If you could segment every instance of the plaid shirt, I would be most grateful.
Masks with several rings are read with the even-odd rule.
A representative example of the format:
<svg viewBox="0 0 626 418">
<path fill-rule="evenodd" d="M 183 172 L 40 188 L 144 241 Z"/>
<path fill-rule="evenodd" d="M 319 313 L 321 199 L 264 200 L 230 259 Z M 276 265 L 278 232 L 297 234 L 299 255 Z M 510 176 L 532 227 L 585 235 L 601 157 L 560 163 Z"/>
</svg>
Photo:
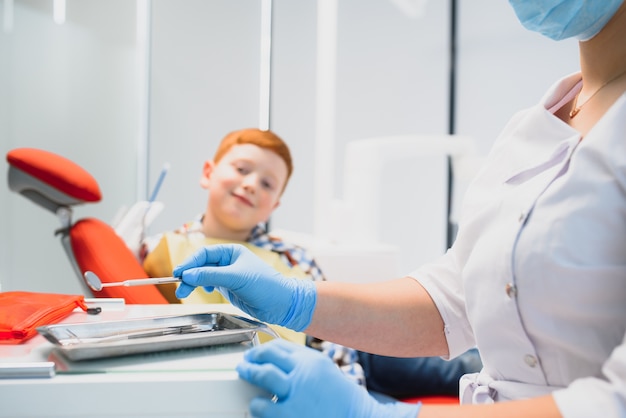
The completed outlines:
<svg viewBox="0 0 626 418">
<path fill-rule="evenodd" d="M 261 248 L 275 252 L 280 254 L 282 260 L 288 265 L 292 267 L 297 266 L 310 277 L 314 281 L 323 281 L 325 279 L 320 269 L 313 258 L 304 248 L 288 243 L 277 237 L 271 235 L 267 233 L 262 223 L 255 226 L 252 231 L 250 236 L 247 241 L 252 244 Z"/>
<path fill-rule="evenodd" d="M 279 254 L 281 259 L 287 266 L 294 267 L 298 267 L 314 281 L 324 281 L 325 277 L 312 256 L 303 248 L 296 245 L 285 242 L 281 238 L 270 235 L 266 230 L 263 223 L 258 223 L 252 230 L 250 235 L 246 241 L 260 248 L 274 252 Z M 203 216 L 201 215 L 193 221 L 182 226 L 177 232 L 185 234 L 202 233 L 202 222 Z"/>
</svg>

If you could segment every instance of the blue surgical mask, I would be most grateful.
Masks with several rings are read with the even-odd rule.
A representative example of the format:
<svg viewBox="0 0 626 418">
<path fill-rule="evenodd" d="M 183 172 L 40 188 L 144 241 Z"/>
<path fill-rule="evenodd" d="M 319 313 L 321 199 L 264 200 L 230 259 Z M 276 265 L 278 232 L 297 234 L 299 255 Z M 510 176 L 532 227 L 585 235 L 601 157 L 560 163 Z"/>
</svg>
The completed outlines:
<svg viewBox="0 0 626 418">
<path fill-rule="evenodd" d="M 574 37 L 581 41 L 585 41 L 594 37 L 606 24 L 620 7 L 624 0 L 509 0 L 523 26 L 532 31 L 538 32 L 554 40 L 559 40 Z"/>
</svg>

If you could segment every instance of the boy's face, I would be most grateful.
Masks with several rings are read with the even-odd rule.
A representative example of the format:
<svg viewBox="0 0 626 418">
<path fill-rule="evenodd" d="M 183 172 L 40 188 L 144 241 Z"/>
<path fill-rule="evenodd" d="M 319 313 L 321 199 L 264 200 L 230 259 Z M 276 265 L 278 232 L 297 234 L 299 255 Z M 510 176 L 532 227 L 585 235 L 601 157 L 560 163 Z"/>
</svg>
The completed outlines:
<svg viewBox="0 0 626 418">
<path fill-rule="evenodd" d="M 201 183 L 202 187 L 209 189 L 210 194 L 207 215 L 212 215 L 216 222 L 233 231 L 249 231 L 257 224 L 268 220 L 272 212 L 279 204 L 279 200 L 287 178 L 287 166 L 280 156 L 269 150 L 250 144 L 239 144 L 232 147 L 217 164 L 210 161 L 205 162 Z"/>
</svg>

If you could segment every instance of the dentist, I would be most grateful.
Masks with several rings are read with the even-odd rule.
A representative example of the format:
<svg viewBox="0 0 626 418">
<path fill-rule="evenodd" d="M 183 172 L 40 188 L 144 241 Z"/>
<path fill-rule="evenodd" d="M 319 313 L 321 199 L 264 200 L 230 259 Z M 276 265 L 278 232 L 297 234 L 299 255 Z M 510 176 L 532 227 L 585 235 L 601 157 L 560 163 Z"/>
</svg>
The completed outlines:
<svg viewBox="0 0 626 418">
<path fill-rule="evenodd" d="M 515 114 L 494 144 L 485 164 L 467 191 L 456 242 L 440 259 L 416 269 L 407 277 L 374 284 L 299 281 L 284 277 L 239 245 L 204 247 L 172 272 L 183 279 L 176 296 L 184 298 L 197 286 L 218 290 L 237 306 L 256 318 L 365 351 L 391 356 L 440 356 L 450 359 L 477 345 L 483 361 L 483 371 L 461 379 L 461 405 L 421 405 L 378 402 L 342 375 L 330 359 L 313 350 L 278 340 L 250 349 L 237 370 L 242 378 L 275 394 L 275 399 L 257 398 L 249 405 L 253 417 L 347 417 L 351 418 L 398 417 L 545 417 L 586 418 L 595 416 L 626 417 L 626 4 L 621 0 L 509 0 L 523 26 L 553 39 L 578 37 L 581 71 L 558 80 L 537 105 Z"/>
</svg>

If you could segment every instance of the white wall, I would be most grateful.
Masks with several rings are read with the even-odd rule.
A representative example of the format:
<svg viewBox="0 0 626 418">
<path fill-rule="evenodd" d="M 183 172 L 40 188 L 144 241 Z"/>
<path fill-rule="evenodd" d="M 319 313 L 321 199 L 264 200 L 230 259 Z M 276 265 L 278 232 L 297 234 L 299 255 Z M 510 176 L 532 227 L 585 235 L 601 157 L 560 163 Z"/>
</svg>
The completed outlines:
<svg viewBox="0 0 626 418">
<path fill-rule="evenodd" d="M 0 281 L 3 291 L 12 289 L 69 292 L 80 292 L 78 282 L 54 232 L 60 225 L 55 216 L 7 189 L 6 173 L 8 168 L 4 155 L 11 149 L 18 147 L 37 147 L 61 154 L 87 168 L 98 179 L 103 196 L 102 203 L 77 208 L 76 217 L 95 216 L 107 221 L 112 219 L 118 207 L 135 200 L 136 180 L 136 142 L 138 126 L 138 104 L 135 37 L 135 3 L 124 0 L 84 0 L 68 1 L 66 24 L 59 26 L 52 21 L 52 1 L 34 0 L 14 1 L 13 31 L 9 33 L 0 31 L 0 65 L 2 73 L 0 104 L 0 152 L 3 156 L 0 165 L 3 180 L 0 184 Z"/>
<path fill-rule="evenodd" d="M 138 59 L 140 54 L 135 33 L 136 3 L 125 0 L 67 0 L 68 22 L 61 27 L 52 22 L 51 0 L 19 0 L 15 2 L 14 28 L 11 33 L 0 32 L 0 153 L 19 146 L 41 147 L 65 155 L 87 168 L 99 181 L 104 195 L 103 202 L 79 208 L 76 217 L 93 216 L 110 221 L 119 207 L 137 200 L 137 146 L 140 130 Z M 148 185 L 152 186 L 164 161 L 172 164 L 159 197 L 167 205 L 152 230 L 176 227 L 204 209 L 206 195 L 197 183 L 203 159 L 210 157 L 222 136 L 232 129 L 258 125 L 260 0 L 152 0 L 151 110 Z M 427 1 L 421 17 L 408 17 L 389 0 L 338 0 L 334 154 L 328 163 L 335 171 L 333 197 L 342 198 L 341 173 L 345 145 L 349 140 L 374 136 L 417 133 L 440 134 L 448 133 L 448 44 L 450 7 L 447 1 Z M 485 153 L 512 112 L 534 103 L 557 77 L 577 69 L 575 42 L 554 43 L 522 29 L 506 0 L 459 0 L 456 133 L 474 136 Z M 296 169 L 282 203 L 272 219 L 273 228 L 312 233 L 314 229 L 314 164 L 317 33 L 315 0 L 274 0 L 271 127 L 291 144 Z M 11 192 L 0 182 L 0 283 L 4 289 L 74 292 L 81 291 L 53 231 L 58 225 L 53 215 Z M 432 225 L 422 209 L 425 203 L 445 196 L 445 189 L 427 190 L 432 184 L 417 161 L 398 161 L 384 171 L 386 205 L 382 212 L 387 222 L 383 241 L 403 247 L 403 271 L 440 251 L 444 226 Z M 7 165 L 2 158 L 0 172 L 6 173 Z"/>
<path fill-rule="evenodd" d="M 155 181 L 162 163 L 168 160 L 173 165 L 160 195 L 167 207 L 151 227 L 152 232 L 175 228 L 204 210 L 207 194 L 198 184 L 202 161 L 211 157 L 221 137 L 230 130 L 248 126 L 258 126 L 260 1 L 241 2 L 188 0 L 154 0 L 153 7 L 151 150 L 151 184 Z M 407 16 L 390 1 L 369 0 L 365 1 L 339 1 L 337 12 L 337 40 L 335 152 L 325 164 L 326 169 L 335 169 L 333 197 L 342 197 L 341 179 L 345 145 L 351 140 L 374 136 L 413 133 L 447 133 L 447 79 L 448 7 L 445 2 L 431 2 L 420 17 Z M 272 228 L 313 234 L 315 218 L 313 200 L 316 127 L 316 59 L 317 53 L 316 1 L 275 0 L 273 4 L 273 57 L 271 127 L 290 144 L 294 154 L 295 172 L 279 208 L 271 220 Z M 380 197 L 388 201 L 382 216 L 390 219 L 414 218 L 414 222 L 388 224 L 381 239 L 401 246 L 409 266 L 445 250 L 444 219 L 434 225 L 429 216 L 415 217 L 421 211 L 425 213 L 424 194 L 438 200 L 434 210 L 445 212 L 445 181 L 433 184 L 418 180 L 409 191 L 397 194 L 392 187 Z M 426 161 L 399 160 L 388 163 L 383 174 L 390 184 L 398 184 L 398 180 L 431 172 L 414 166 Z M 417 248 L 413 237 L 419 230 L 423 237 L 438 237 Z M 417 192 L 429 184 L 436 188 L 430 193 Z M 440 161 L 440 175 L 445 176 L 444 165 Z M 424 256 L 414 262 L 416 253 Z"/>
<path fill-rule="evenodd" d="M 486 153 L 505 124 L 514 113 L 537 102 L 548 88 L 559 78 L 578 70 L 577 42 L 571 39 L 559 42 L 552 41 L 536 33 L 528 31 L 521 26 L 508 2 L 504 0 L 477 0 L 467 1 L 459 0 L 459 38 L 458 51 L 457 132 L 472 136 L 476 139 L 482 153 Z"/>
<path fill-rule="evenodd" d="M 158 198 L 166 204 L 164 210 L 151 227 L 152 232 L 175 229 L 205 210 L 207 194 L 200 186 L 199 182 L 204 161 L 211 158 L 221 138 L 227 133 L 236 129 L 259 126 L 260 58 L 261 9 L 259 0 L 242 0 L 235 2 L 228 0 L 154 0 L 152 8 L 152 20 L 150 146 L 150 186 L 154 184 L 163 164 L 167 161 L 172 165 Z"/>
</svg>

